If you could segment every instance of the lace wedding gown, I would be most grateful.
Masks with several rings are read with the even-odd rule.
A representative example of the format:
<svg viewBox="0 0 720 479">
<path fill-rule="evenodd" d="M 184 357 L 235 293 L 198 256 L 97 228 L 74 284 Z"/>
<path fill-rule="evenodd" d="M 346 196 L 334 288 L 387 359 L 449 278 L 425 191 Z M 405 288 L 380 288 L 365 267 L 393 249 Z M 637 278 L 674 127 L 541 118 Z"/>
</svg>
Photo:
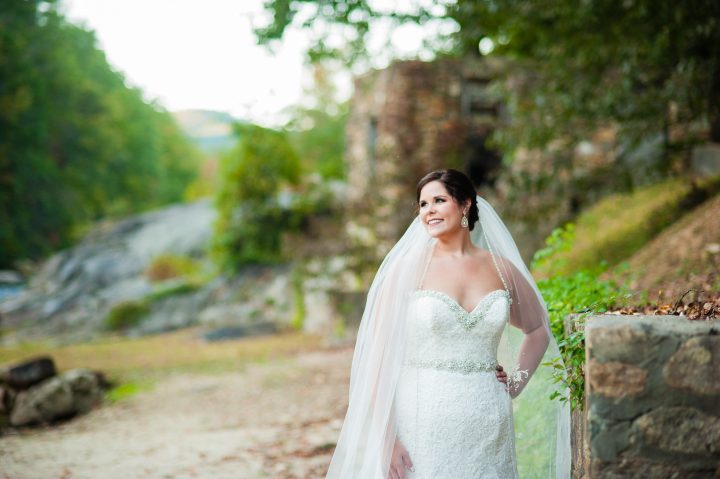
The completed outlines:
<svg viewBox="0 0 720 479">
<path fill-rule="evenodd" d="M 514 432 L 511 397 L 495 376 L 496 357 L 499 341 L 509 317 L 510 297 L 506 290 L 495 290 L 483 298 L 471 312 L 467 312 L 452 298 L 440 291 L 418 290 L 412 293 L 407 349 L 394 404 L 399 439 L 406 448 L 413 463 L 415 472 L 406 471 L 408 479 L 510 479 L 518 477 L 515 453 Z"/>
</svg>

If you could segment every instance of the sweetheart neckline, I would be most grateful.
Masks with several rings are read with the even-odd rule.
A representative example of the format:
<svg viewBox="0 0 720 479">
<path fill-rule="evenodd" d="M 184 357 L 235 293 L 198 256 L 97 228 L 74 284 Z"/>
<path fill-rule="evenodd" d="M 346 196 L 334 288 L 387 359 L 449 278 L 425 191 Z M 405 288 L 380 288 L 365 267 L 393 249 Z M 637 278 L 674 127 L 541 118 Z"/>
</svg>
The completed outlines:
<svg viewBox="0 0 720 479">
<path fill-rule="evenodd" d="M 504 289 L 499 288 L 493 290 L 489 292 L 481 298 L 472 310 L 468 311 L 455 299 L 447 293 L 438 290 L 428 289 L 420 289 L 416 290 L 415 289 L 416 293 L 427 292 L 440 295 L 446 298 L 450 301 L 462 311 L 469 316 L 476 312 L 480 305 L 484 303 L 486 299 L 487 299 L 497 292 L 504 292 L 509 298 L 509 293 Z"/>
</svg>

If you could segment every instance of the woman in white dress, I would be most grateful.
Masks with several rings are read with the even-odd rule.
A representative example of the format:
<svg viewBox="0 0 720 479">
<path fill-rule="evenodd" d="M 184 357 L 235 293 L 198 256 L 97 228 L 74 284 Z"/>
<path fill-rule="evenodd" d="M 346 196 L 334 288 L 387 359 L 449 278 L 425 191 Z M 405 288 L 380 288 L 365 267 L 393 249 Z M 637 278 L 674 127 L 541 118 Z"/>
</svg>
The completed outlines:
<svg viewBox="0 0 720 479">
<path fill-rule="evenodd" d="M 418 216 L 384 260 L 369 291 L 353 359 L 348 410 L 327 478 L 397 479 L 508 479 L 520 477 L 569 478 L 569 411 L 566 405 L 548 398 L 556 386 L 551 382 L 550 366 L 541 361 L 559 355 L 549 327 L 546 306 L 503 223 L 488 203 L 477 196 L 470 180 L 458 170 L 436 170 L 423 177 L 417 187 Z M 507 381 L 496 372 L 499 363 L 514 365 Z"/>
</svg>

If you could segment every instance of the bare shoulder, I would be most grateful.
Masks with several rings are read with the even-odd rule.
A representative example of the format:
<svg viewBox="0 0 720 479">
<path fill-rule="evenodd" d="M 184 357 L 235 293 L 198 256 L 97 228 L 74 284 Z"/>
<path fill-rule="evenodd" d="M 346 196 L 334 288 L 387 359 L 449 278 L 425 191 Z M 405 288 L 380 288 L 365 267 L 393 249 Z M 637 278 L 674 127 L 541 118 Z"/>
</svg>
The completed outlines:
<svg viewBox="0 0 720 479">
<path fill-rule="evenodd" d="M 512 261 L 505 257 L 496 253 L 492 253 L 488 250 L 482 248 L 476 247 L 476 251 L 474 254 L 478 261 L 489 262 L 494 262 L 507 268 L 515 270 L 516 268 Z"/>
<path fill-rule="evenodd" d="M 492 254 L 488 250 L 475 246 L 471 254 L 472 261 L 483 264 L 492 261 Z"/>
</svg>

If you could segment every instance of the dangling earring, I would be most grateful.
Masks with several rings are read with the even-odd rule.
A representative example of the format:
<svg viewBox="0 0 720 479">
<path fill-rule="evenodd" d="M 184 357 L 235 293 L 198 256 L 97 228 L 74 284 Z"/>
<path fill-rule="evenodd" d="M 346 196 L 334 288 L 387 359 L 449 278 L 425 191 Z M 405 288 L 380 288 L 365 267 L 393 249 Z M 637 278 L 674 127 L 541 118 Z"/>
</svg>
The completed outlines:
<svg viewBox="0 0 720 479">
<path fill-rule="evenodd" d="M 469 224 L 468 219 L 465 212 L 464 211 L 461 221 L 461 227 L 466 228 L 468 228 Z"/>
</svg>

